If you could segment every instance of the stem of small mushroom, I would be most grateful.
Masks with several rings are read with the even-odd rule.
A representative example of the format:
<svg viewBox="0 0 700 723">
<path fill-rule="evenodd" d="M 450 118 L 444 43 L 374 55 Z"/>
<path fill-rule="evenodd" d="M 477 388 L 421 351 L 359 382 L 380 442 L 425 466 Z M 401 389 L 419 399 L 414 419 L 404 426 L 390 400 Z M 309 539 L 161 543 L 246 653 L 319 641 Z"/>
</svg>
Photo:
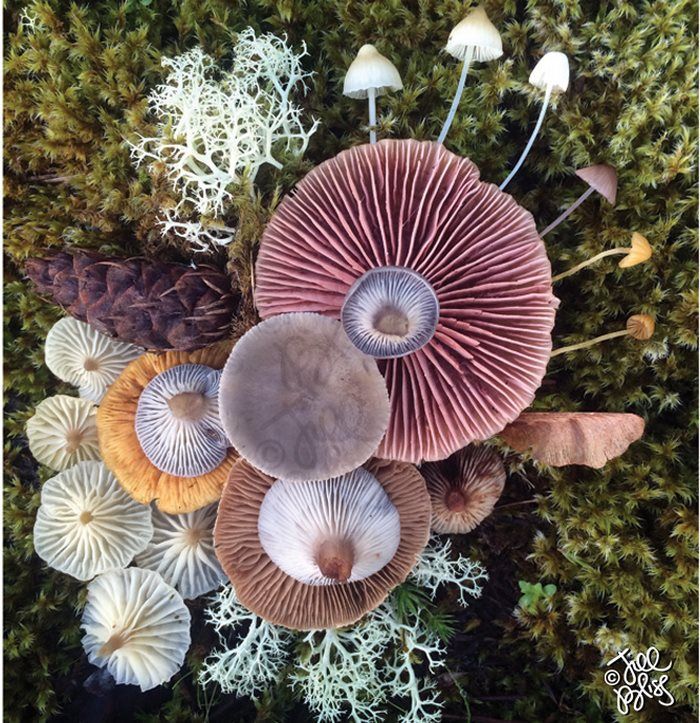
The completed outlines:
<svg viewBox="0 0 700 723">
<path fill-rule="evenodd" d="M 369 135 L 371 144 L 376 144 L 377 140 L 376 129 L 376 89 L 371 87 L 368 91 L 369 117 L 369 122 L 370 130 Z"/>
<path fill-rule="evenodd" d="M 444 123 L 438 138 L 438 143 L 443 144 L 451 126 L 463 92 L 468 72 L 474 53 L 474 47 L 469 46 L 466 51 L 458 86 L 448 115 Z"/>
<path fill-rule="evenodd" d="M 584 193 L 550 224 L 545 229 L 539 233 L 540 237 L 544 237 L 548 233 L 560 224 L 584 202 L 595 190 L 593 187 L 589 187 Z"/>
<path fill-rule="evenodd" d="M 552 85 L 547 85 L 541 111 L 534 130 L 524 150 L 515 166 L 503 183 L 499 187 L 501 191 L 507 186 L 519 170 L 527 156 L 540 130 L 552 93 Z"/>
<path fill-rule="evenodd" d="M 556 349 L 551 352 L 550 358 L 573 351 L 590 347 L 607 340 L 627 335 L 630 333 L 626 330 L 619 330 L 621 331 L 611 332 L 586 341 Z"/>
<path fill-rule="evenodd" d="M 629 247 L 618 247 L 604 251 L 580 263 L 566 271 L 552 277 L 552 284 L 574 274 L 584 268 L 595 263 L 603 258 L 614 255 L 626 255 L 631 252 Z"/>
</svg>

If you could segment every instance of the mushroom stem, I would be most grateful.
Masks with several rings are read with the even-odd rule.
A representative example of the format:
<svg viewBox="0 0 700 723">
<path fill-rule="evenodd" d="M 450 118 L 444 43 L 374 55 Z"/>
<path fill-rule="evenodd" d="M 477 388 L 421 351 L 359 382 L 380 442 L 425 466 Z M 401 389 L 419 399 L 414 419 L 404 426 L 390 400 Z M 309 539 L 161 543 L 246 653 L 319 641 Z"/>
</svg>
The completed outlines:
<svg viewBox="0 0 700 723">
<path fill-rule="evenodd" d="M 534 130 L 524 150 L 515 166 L 505 180 L 499 187 L 501 191 L 507 186 L 519 170 L 527 156 L 539 132 L 552 94 L 553 86 L 550 84 L 546 86 L 544 101 Z"/>
<path fill-rule="evenodd" d="M 474 53 L 474 46 L 469 46 L 466 51 L 465 57 L 463 62 L 461 74 L 454 98 L 453 99 L 450 110 L 439 135 L 437 143 L 443 144 L 451 126 L 463 92 L 468 72 Z"/>
<path fill-rule="evenodd" d="M 550 358 L 573 351 L 590 347 L 607 340 L 628 335 L 629 333 L 626 329 L 605 334 L 586 341 L 556 349 L 552 351 Z"/>
<path fill-rule="evenodd" d="M 572 275 L 586 267 L 595 263 L 603 258 L 614 255 L 625 255 L 629 253 L 630 249 L 626 247 L 618 247 L 604 251 L 578 264 L 564 272 L 552 277 L 552 284 L 567 277 Z"/>
<path fill-rule="evenodd" d="M 370 128 L 369 135 L 371 144 L 376 144 L 377 140 L 376 129 L 376 89 L 371 87 L 368 91 L 369 119 L 369 124 Z"/>
<path fill-rule="evenodd" d="M 594 187 L 590 186 L 585 192 L 562 213 L 542 231 L 539 233 L 540 237 L 544 237 L 548 233 L 563 222 L 570 215 L 596 190 Z"/>
</svg>

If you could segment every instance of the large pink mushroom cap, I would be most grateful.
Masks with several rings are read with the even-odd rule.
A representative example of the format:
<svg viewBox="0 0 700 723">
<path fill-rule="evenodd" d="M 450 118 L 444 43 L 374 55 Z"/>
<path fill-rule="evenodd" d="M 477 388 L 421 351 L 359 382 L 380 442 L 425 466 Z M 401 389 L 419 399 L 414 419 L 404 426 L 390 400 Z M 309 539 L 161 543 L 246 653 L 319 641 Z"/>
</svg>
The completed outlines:
<svg viewBox="0 0 700 723">
<path fill-rule="evenodd" d="M 284 199 L 264 233 L 256 269 L 256 301 L 262 318 L 293 311 L 311 311 L 341 319 L 356 346 L 378 357 L 388 386 L 391 404 L 390 426 L 377 454 L 385 458 L 411 462 L 442 459 L 471 442 L 492 437 L 530 405 L 545 372 L 551 349 L 551 332 L 558 302 L 551 292 L 551 268 L 531 214 L 493 184 L 480 181 L 478 168 L 468 159 L 451 154 L 440 144 L 410 140 L 388 140 L 352 148 L 315 168 L 298 184 L 295 193 Z M 387 279 L 371 275 L 379 268 Z"/>
</svg>

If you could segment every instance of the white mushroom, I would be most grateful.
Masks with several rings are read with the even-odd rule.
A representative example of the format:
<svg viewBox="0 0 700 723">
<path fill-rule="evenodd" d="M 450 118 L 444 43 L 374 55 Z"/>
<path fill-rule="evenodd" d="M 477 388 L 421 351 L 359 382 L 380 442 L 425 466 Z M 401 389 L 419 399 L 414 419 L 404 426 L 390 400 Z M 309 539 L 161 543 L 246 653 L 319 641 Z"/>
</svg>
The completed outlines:
<svg viewBox="0 0 700 723">
<path fill-rule="evenodd" d="M 399 72 L 390 60 L 379 53 L 373 45 L 365 44 L 360 48 L 355 59 L 349 67 L 344 80 L 343 95 L 354 98 L 368 98 L 369 108 L 370 143 L 376 143 L 376 98 L 389 91 L 401 90 L 403 86 Z"/>
<path fill-rule="evenodd" d="M 79 388 L 80 395 L 96 402 L 100 402 L 106 390 L 116 379 L 131 361 L 142 354 L 144 350 L 131 344 L 113 340 L 97 331 L 88 324 L 69 317 L 60 320 L 52 327 L 47 336 L 45 346 L 45 362 L 50 371 L 60 379 Z"/>
<path fill-rule="evenodd" d="M 137 503 L 126 493 L 103 463 L 96 461 L 83 461 L 49 480 L 42 486 L 41 501 L 34 528 L 34 546 L 37 554 L 50 566 L 79 580 L 88 580 L 107 570 L 126 567 L 134 556 L 145 548 L 153 533 L 149 507 Z"/>
<path fill-rule="evenodd" d="M 166 514 L 154 507 L 152 513 L 154 532 L 153 538 L 145 550 L 136 557 L 136 564 L 140 567 L 156 571 L 186 599 L 194 599 L 219 587 L 227 579 L 215 554 L 213 540 L 213 529 L 216 519 L 218 503 L 194 511 L 178 515 Z"/>
<path fill-rule="evenodd" d="M 64 395 L 57 395 L 43 400 L 35 409 L 34 415 L 27 421 L 26 430 L 30 451 L 37 461 L 56 471 L 64 471 L 78 462 L 99 459 L 100 455 L 96 422 L 96 408 L 92 401 Z"/>
<path fill-rule="evenodd" d="M 82 615 L 81 626 L 85 631 L 82 642 L 90 663 L 107 669 L 118 684 L 134 684 L 147 691 L 168 681 L 181 667 L 190 644 L 190 614 L 180 595 L 155 572 L 138 568 L 129 568 L 122 570 L 113 570 L 99 576 L 88 585 L 87 603 Z"/>
</svg>

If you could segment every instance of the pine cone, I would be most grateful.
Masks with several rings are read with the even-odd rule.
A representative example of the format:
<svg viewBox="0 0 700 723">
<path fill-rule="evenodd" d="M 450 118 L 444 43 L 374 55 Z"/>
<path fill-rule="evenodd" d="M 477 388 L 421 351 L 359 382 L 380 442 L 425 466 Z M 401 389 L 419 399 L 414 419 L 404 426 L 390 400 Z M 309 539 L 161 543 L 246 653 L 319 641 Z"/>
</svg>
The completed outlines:
<svg viewBox="0 0 700 723">
<path fill-rule="evenodd" d="M 46 259 L 32 258 L 26 262 L 26 272 L 40 293 L 48 295 L 76 319 L 86 322 L 107 335 L 153 350 L 194 350 L 228 338 L 241 296 L 233 291 L 230 278 L 223 272 L 213 267 L 204 265 L 194 268 L 183 265 L 139 258 L 124 259 L 84 252 L 60 252 Z"/>
</svg>

